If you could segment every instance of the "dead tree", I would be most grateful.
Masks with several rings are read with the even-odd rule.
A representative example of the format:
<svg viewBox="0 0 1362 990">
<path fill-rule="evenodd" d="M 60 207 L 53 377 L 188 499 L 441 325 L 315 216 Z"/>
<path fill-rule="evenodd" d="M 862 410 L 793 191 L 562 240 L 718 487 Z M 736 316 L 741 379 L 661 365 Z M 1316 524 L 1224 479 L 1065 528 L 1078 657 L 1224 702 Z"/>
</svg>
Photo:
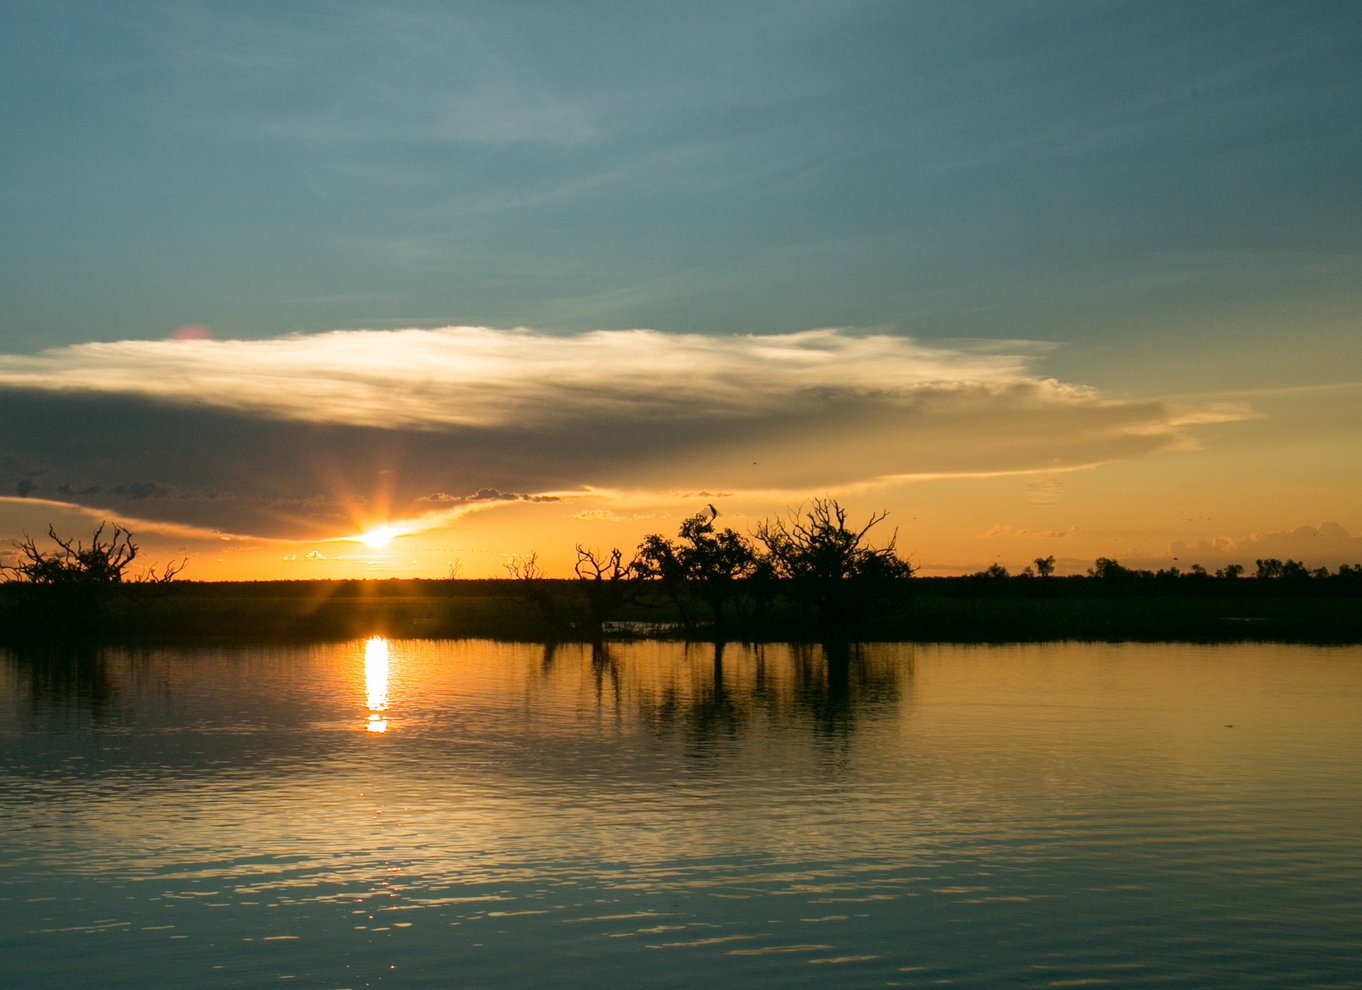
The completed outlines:
<svg viewBox="0 0 1362 990">
<path fill-rule="evenodd" d="M 106 586 L 126 582 L 131 565 L 138 555 L 139 549 L 128 530 L 115 523 L 111 537 L 103 536 L 108 523 L 100 523 L 88 546 L 74 539 L 64 539 L 57 534 L 54 526 L 49 525 L 48 536 L 58 546 L 56 550 L 41 550 L 31 536 L 12 544 L 19 554 L 19 563 L 3 567 L 12 572 L 18 580 L 42 586 Z M 188 559 L 168 564 L 158 573 L 153 566 L 133 580 L 139 583 L 162 584 L 171 582 L 187 563 Z"/>
<path fill-rule="evenodd" d="M 523 599 L 535 605 L 550 630 L 558 630 L 562 625 L 550 589 L 545 572 L 539 563 L 537 552 L 533 552 L 524 557 L 518 555 L 503 564 L 509 576 L 515 581 Z"/>
<path fill-rule="evenodd" d="M 51 525 L 47 532 L 56 549 L 41 548 L 29 535 L 14 543 L 18 562 L 3 567 L 21 588 L 26 607 L 21 624 L 30 634 L 63 636 L 102 636 L 119 623 L 107 610 L 116 592 L 130 585 L 164 586 L 170 583 L 184 568 L 188 560 L 168 563 L 160 572 L 154 566 L 133 577 L 131 569 L 140 552 L 129 531 L 116 523 L 107 536 L 108 523 L 101 523 L 88 543 L 60 537 Z"/>
<path fill-rule="evenodd" d="M 586 629 L 595 640 L 600 638 L 605 624 L 629 599 L 637 568 L 634 562 L 624 563 L 621 549 L 614 548 L 606 554 L 577 545 L 574 569 L 587 604 Z"/>
</svg>

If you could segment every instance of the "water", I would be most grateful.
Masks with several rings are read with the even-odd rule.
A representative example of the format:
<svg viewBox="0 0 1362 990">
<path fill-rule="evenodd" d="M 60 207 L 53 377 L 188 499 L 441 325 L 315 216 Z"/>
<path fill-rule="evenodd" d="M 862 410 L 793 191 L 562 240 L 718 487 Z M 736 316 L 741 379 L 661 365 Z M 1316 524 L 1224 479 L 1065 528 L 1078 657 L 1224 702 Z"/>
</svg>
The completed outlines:
<svg viewBox="0 0 1362 990">
<path fill-rule="evenodd" d="M 764 985 L 873 986 L 1362 986 L 1362 648 L 1057 644 L 1008 647 L 869 646 L 829 658 L 821 648 L 620 644 L 608 649 L 459 642 L 358 642 L 325 648 L 105 654 L 41 661 L 5 655 L 0 670 L 0 956 L 7 987 L 48 987 Z"/>
</svg>

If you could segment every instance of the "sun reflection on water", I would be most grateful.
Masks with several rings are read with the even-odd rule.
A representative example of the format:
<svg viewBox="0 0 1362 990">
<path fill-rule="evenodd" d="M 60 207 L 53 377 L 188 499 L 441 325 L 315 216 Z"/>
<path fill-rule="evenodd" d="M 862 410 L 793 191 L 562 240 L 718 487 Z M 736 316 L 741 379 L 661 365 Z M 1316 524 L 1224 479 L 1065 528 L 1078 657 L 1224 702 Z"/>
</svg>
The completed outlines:
<svg viewBox="0 0 1362 990">
<path fill-rule="evenodd" d="M 376 636 L 367 641 L 365 647 L 365 676 L 367 717 L 366 730 L 372 733 L 382 733 L 388 730 L 387 712 L 389 705 L 389 644 L 385 638 Z"/>
</svg>

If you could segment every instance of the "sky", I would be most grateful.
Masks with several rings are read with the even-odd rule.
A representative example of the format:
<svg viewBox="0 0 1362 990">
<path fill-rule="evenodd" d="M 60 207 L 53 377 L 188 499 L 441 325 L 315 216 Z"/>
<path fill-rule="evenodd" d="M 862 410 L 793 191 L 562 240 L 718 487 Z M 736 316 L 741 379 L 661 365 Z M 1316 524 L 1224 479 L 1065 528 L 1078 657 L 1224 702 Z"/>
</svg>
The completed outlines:
<svg viewBox="0 0 1362 990">
<path fill-rule="evenodd" d="M 1100 555 L 1148 568 L 1294 557 L 1313 567 L 1362 562 L 1362 5 L 1343 2 L 777 2 L 295 3 L 138 0 L 96 5 L 0 0 L 0 563 L 23 536 L 86 536 L 104 519 L 131 528 L 147 561 L 187 560 L 184 579 L 503 576 L 508 562 L 535 552 L 552 575 L 568 575 L 576 546 L 629 549 L 711 504 L 738 531 L 831 495 L 857 520 L 888 511 L 881 528 L 925 575 L 963 573 L 1055 555 L 1060 573 L 1081 573 Z"/>
</svg>

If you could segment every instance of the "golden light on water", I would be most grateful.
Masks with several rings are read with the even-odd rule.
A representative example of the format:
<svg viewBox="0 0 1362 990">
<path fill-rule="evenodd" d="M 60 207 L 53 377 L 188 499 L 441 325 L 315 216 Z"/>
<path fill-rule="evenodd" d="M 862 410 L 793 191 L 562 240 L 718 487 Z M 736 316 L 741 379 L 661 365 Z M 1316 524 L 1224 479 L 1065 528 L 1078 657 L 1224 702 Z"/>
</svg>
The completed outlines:
<svg viewBox="0 0 1362 990">
<path fill-rule="evenodd" d="M 387 712 L 389 705 L 389 644 L 385 638 L 376 636 L 369 639 L 365 646 L 365 676 L 367 716 L 366 730 L 373 733 L 382 733 L 388 730 Z"/>
</svg>

